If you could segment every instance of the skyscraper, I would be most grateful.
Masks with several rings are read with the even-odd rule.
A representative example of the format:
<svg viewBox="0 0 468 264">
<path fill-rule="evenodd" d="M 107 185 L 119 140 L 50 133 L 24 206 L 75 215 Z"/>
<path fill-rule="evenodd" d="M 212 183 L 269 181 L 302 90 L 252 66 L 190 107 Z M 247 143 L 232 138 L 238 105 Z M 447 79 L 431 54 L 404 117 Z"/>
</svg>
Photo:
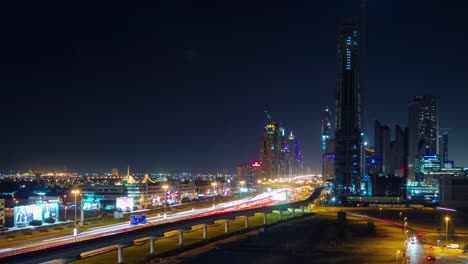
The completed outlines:
<svg viewBox="0 0 468 264">
<path fill-rule="evenodd" d="M 391 142 L 390 156 L 391 160 L 390 161 L 390 168 L 389 172 L 393 175 L 399 177 L 404 177 L 406 173 L 407 168 L 406 167 L 407 158 L 406 157 L 406 138 L 405 132 L 399 125 L 395 125 L 395 140 Z"/>
<path fill-rule="evenodd" d="M 278 123 L 273 122 L 266 125 L 264 131 L 263 136 L 261 141 L 260 156 L 260 160 L 262 164 L 262 171 L 265 177 L 269 179 L 277 179 L 279 172 L 279 155 L 278 148 L 279 150 L 278 142 L 279 144 L 278 127 Z"/>
<path fill-rule="evenodd" d="M 439 149 L 440 153 L 441 168 L 450 168 L 452 164 L 449 160 L 448 157 L 448 144 L 449 136 L 447 131 L 445 130 L 447 129 L 441 129 L 439 137 L 439 145 L 440 143 Z"/>
<path fill-rule="evenodd" d="M 435 97 L 431 96 L 416 96 L 413 101 L 409 105 L 408 128 L 409 130 L 408 141 L 408 167 L 409 173 L 408 178 L 411 180 L 422 181 L 417 174 L 419 170 L 418 165 L 423 155 L 435 155 L 439 154 L 439 135 L 438 137 L 439 129 L 439 125 L 437 103 Z"/>
<path fill-rule="evenodd" d="M 359 38 L 358 25 L 357 21 L 347 21 L 341 25 L 338 37 L 337 60 L 337 78 L 335 124 L 335 183 L 337 188 L 343 192 L 359 192 L 361 163 L 361 130 L 362 126 L 361 121 L 361 101 L 359 71 Z"/>
<path fill-rule="evenodd" d="M 390 132 L 391 132 L 389 127 L 385 125 L 381 125 L 379 121 L 376 120 L 374 124 L 374 144 L 375 152 L 376 172 L 382 176 L 387 176 L 390 172 Z"/>
<path fill-rule="evenodd" d="M 331 129 L 330 114 L 328 107 L 324 110 L 323 114 L 321 122 L 322 122 L 322 136 L 321 140 L 322 146 L 322 175 L 326 175 L 326 162 L 327 156 L 326 158 L 327 146 L 327 142 L 330 138 Z"/>
</svg>

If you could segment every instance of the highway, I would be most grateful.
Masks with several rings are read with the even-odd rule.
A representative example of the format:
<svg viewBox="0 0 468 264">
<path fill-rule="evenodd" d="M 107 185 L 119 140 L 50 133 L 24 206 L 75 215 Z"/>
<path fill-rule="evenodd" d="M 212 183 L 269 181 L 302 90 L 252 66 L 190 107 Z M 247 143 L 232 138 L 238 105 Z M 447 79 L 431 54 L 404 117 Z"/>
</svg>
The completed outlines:
<svg viewBox="0 0 468 264">
<path fill-rule="evenodd" d="M 144 226 L 131 226 L 129 221 L 124 223 L 116 224 L 93 228 L 87 230 L 79 233 L 75 238 L 74 234 L 45 239 L 37 239 L 10 244 L 5 248 L 0 248 L 0 258 L 32 251 L 38 249 L 46 248 L 85 240 L 129 231 L 144 228 Z M 192 218 L 234 211 L 240 208 L 245 209 L 261 206 L 270 206 L 279 203 L 268 198 L 285 191 L 288 189 L 284 188 L 260 194 L 256 196 L 230 202 L 218 204 L 214 207 L 203 208 L 199 209 L 194 209 L 173 214 L 168 214 L 165 219 L 164 216 L 147 217 L 147 225 L 157 225 L 165 223 L 175 222 Z M 14 246 L 16 243 L 18 246 Z"/>
</svg>

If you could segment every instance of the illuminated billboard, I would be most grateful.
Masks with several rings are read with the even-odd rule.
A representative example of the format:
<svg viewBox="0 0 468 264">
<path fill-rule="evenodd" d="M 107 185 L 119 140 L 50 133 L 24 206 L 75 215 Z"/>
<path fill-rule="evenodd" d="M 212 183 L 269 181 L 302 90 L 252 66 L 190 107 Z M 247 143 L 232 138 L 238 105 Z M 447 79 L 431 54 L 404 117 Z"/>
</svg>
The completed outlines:
<svg viewBox="0 0 468 264">
<path fill-rule="evenodd" d="M 100 203 L 95 201 L 83 201 L 83 210 L 88 211 L 99 211 L 100 209 Z"/>
<path fill-rule="evenodd" d="M 116 209 L 119 210 L 126 212 L 128 212 L 133 211 L 134 205 L 134 200 L 133 198 L 125 197 L 119 197 L 117 198 L 116 199 Z"/>
<path fill-rule="evenodd" d="M 58 219 L 58 203 L 51 203 L 49 204 L 39 204 L 22 206 L 18 206 L 14 207 L 14 221 L 15 227 L 17 224 L 28 225 L 30 221 L 37 220 L 44 221 L 45 219 L 52 218 L 56 220 Z"/>
</svg>

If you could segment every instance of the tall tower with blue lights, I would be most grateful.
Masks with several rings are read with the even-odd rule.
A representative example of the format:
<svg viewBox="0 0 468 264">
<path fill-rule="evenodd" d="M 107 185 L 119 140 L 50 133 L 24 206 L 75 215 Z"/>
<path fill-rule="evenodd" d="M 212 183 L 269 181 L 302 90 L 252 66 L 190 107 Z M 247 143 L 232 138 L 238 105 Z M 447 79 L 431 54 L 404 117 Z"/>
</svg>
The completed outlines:
<svg viewBox="0 0 468 264">
<path fill-rule="evenodd" d="M 361 165 L 361 147 L 362 113 L 360 83 L 359 50 L 359 29 L 357 20 L 345 21 L 341 26 L 338 36 L 337 61 L 337 83 L 335 109 L 335 185 L 338 190 L 343 193 L 358 193 L 360 189 Z"/>
</svg>

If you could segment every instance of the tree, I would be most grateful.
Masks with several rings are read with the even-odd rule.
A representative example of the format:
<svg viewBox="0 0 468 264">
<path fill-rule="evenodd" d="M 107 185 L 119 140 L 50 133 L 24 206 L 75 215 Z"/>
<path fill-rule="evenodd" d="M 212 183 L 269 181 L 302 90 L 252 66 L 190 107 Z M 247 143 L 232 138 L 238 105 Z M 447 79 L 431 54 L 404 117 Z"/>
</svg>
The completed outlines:
<svg viewBox="0 0 468 264">
<path fill-rule="evenodd" d="M 376 233 L 375 226 L 374 222 L 372 221 L 368 221 L 367 224 L 367 228 L 368 234 L 374 234 Z"/>
<path fill-rule="evenodd" d="M 347 216 L 346 212 L 342 211 L 339 211 L 337 214 L 337 220 L 339 225 L 345 226 L 346 224 L 346 216 Z"/>
</svg>

